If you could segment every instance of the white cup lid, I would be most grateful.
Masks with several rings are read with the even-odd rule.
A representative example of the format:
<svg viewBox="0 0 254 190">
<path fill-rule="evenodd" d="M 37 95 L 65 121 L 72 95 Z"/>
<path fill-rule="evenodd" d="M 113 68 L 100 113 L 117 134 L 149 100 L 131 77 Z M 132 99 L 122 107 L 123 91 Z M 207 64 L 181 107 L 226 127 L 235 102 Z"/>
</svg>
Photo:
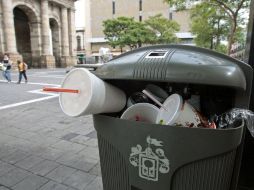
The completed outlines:
<svg viewBox="0 0 254 190">
<path fill-rule="evenodd" d="M 173 94 L 167 98 L 163 104 L 163 106 L 168 110 L 166 110 L 162 107 L 161 107 L 156 120 L 156 123 L 160 124 L 164 124 L 169 125 L 173 124 L 179 115 L 183 104 L 183 101 L 181 96 L 177 94 Z"/>
<path fill-rule="evenodd" d="M 74 69 L 70 71 L 64 79 L 61 86 L 63 88 L 67 88 L 79 90 L 79 94 L 69 93 L 61 93 L 59 97 L 59 100 L 62 111 L 66 114 L 73 117 L 78 116 L 84 112 L 87 108 L 91 99 L 91 90 L 92 88 L 89 76 L 89 71 L 83 68 L 78 68 L 80 69 Z"/>
</svg>

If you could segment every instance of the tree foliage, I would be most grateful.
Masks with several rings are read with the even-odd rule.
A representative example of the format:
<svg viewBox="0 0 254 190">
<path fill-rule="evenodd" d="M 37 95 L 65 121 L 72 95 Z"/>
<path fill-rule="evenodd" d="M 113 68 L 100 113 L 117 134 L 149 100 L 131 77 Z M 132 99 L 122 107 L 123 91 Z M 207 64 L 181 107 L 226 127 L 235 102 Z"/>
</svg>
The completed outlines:
<svg viewBox="0 0 254 190">
<path fill-rule="evenodd" d="M 118 17 L 120 18 L 109 20 L 107 20 L 103 22 L 104 29 L 103 31 L 106 37 L 106 38 L 109 42 L 110 46 L 112 46 L 114 49 L 116 46 L 120 46 L 120 48 L 124 47 L 124 38 L 123 40 L 124 35 L 127 31 L 129 26 L 133 21 L 133 19 L 124 17 Z"/>
<path fill-rule="evenodd" d="M 152 31 L 147 28 L 146 27 L 144 23 L 133 21 L 133 23 L 131 24 L 126 32 L 123 37 L 124 41 L 123 39 L 124 44 L 129 46 L 131 50 L 132 49 L 135 48 L 140 47 L 145 43 L 153 43 L 155 38 L 153 33 L 152 32 Z"/>
<path fill-rule="evenodd" d="M 155 43 L 161 44 L 176 43 L 178 40 L 175 34 L 180 28 L 179 24 L 177 22 L 169 20 L 164 17 L 160 14 L 153 16 L 148 18 L 145 22 L 146 25 L 154 32 L 155 36 Z"/>
<path fill-rule="evenodd" d="M 227 53 L 229 54 L 232 47 L 232 45 L 235 41 L 236 40 L 237 26 L 241 25 L 243 21 L 242 16 L 243 10 L 249 7 L 250 0 L 204 0 L 201 2 L 205 3 L 211 7 L 214 7 L 214 9 L 225 14 L 225 21 L 228 22 L 229 30 L 227 38 L 228 40 L 228 44 Z M 164 0 L 167 2 L 172 6 L 176 6 L 176 9 L 181 9 L 185 8 L 185 0 Z"/>
<path fill-rule="evenodd" d="M 179 30 L 179 26 L 176 22 L 168 20 L 161 15 L 157 15 L 150 18 L 144 22 L 138 22 L 134 20 L 134 18 L 123 17 L 119 17 L 115 19 L 108 19 L 103 22 L 105 38 L 109 41 L 109 45 L 113 47 L 119 46 L 121 48 L 128 45 L 131 49 L 135 48 L 140 47 L 144 44 L 156 44 L 169 43 L 173 43 L 177 42 L 177 38 L 175 32 Z"/>
<path fill-rule="evenodd" d="M 218 47 L 221 47 L 221 40 L 227 33 L 228 35 L 229 29 L 228 22 L 226 22 L 226 18 L 225 13 L 219 10 L 205 2 L 194 6 L 196 7 L 191 10 L 191 29 L 192 33 L 196 35 L 195 41 L 198 46 L 212 49 L 217 50 L 223 50 L 222 52 L 225 53 L 224 49 Z"/>
<path fill-rule="evenodd" d="M 123 17 L 119 17 L 116 19 L 112 19 L 106 20 L 103 22 L 105 38 L 109 41 L 110 46 L 114 47 L 118 46 L 122 48 L 127 45 L 132 49 L 140 46 L 144 43 L 152 42 L 154 40 L 154 36 L 151 30 L 147 29 L 143 23 L 138 22 L 134 20 L 134 18 Z"/>
</svg>

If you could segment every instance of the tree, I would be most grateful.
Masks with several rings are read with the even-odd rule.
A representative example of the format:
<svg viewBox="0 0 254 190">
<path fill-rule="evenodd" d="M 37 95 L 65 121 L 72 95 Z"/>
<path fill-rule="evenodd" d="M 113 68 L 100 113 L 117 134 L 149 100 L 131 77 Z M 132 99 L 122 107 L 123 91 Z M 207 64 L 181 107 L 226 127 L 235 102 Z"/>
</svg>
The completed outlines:
<svg viewBox="0 0 254 190">
<path fill-rule="evenodd" d="M 155 37 L 152 31 L 146 27 L 145 27 L 144 23 L 138 22 L 134 20 L 134 18 L 123 17 L 119 17 L 116 19 L 112 19 L 106 20 L 103 22 L 105 38 L 109 41 L 110 47 L 111 45 L 114 49 L 117 45 L 118 46 L 122 49 L 124 46 L 128 45 L 131 49 L 139 47 L 141 47 L 143 43 L 151 43 L 154 41 Z"/>
<path fill-rule="evenodd" d="M 125 34 L 124 33 L 123 39 L 124 43 L 130 47 L 130 49 L 134 49 L 138 47 L 141 47 L 143 43 L 148 44 L 153 43 L 155 39 L 155 36 L 153 32 L 146 27 L 144 23 L 134 21 L 129 27 Z"/>
<path fill-rule="evenodd" d="M 155 39 L 154 43 L 163 44 L 172 43 L 176 43 L 178 40 L 175 34 L 180 28 L 179 24 L 177 22 L 169 20 L 161 16 L 163 15 L 159 14 L 148 18 L 145 22 L 145 23 L 154 33 L 156 39 Z"/>
<path fill-rule="evenodd" d="M 125 17 L 120 17 L 116 19 L 111 19 L 103 21 L 104 30 L 103 31 L 105 35 L 105 38 L 109 41 L 109 45 L 113 47 L 114 49 L 117 45 L 118 46 L 122 49 L 125 45 L 124 41 L 123 40 L 123 36 L 126 31 L 133 21 L 133 19 Z"/>
<path fill-rule="evenodd" d="M 219 51 L 223 53 L 226 53 L 225 48 L 222 48 L 221 39 L 226 36 L 224 35 L 229 33 L 228 28 L 229 30 L 228 23 L 226 20 L 225 13 L 219 10 L 215 9 L 215 7 L 208 4 L 208 3 L 204 2 L 195 6 L 191 11 L 191 32 L 196 35 L 195 41 L 198 46 L 208 48 Z"/>
<path fill-rule="evenodd" d="M 228 46 L 227 53 L 229 54 L 232 48 L 232 45 L 235 41 L 235 35 L 237 30 L 237 26 L 241 24 L 242 20 L 241 19 L 242 10 L 248 8 L 250 1 L 251 0 L 203 0 L 203 2 L 205 2 L 214 7 L 219 9 L 224 12 L 227 17 L 227 19 L 230 24 L 228 38 Z M 164 0 L 166 1 L 172 6 L 176 6 L 177 9 L 183 9 L 186 1 L 184 0 Z"/>
</svg>

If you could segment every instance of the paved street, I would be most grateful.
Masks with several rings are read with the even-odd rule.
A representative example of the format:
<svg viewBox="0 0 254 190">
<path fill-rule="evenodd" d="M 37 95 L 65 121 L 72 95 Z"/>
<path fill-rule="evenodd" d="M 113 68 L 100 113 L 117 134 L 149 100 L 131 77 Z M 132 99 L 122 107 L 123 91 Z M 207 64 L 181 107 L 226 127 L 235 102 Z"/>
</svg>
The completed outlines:
<svg viewBox="0 0 254 190">
<path fill-rule="evenodd" d="M 86 116 L 75 118 L 71 118 L 63 114 L 58 103 L 58 94 L 52 93 L 45 93 L 40 90 L 44 87 L 52 87 L 60 85 L 65 73 L 65 69 L 56 69 L 52 70 L 40 69 L 27 71 L 29 83 L 15 84 L 18 78 L 18 73 L 12 70 L 12 83 L 8 84 L 0 75 L 0 190 L 38 190 L 103 190 L 102 186 L 100 170 L 97 140 L 91 116 Z"/>
</svg>

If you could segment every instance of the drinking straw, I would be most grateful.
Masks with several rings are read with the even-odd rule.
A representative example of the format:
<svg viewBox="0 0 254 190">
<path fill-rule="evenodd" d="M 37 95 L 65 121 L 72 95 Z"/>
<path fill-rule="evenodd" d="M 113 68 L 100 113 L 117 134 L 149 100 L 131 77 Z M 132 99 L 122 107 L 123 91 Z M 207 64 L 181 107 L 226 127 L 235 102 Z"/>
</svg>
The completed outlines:
<svg viewBox="0 0 254 190">
<path fill-rule="evenodd" d="M 157 100 L 151 93 L 146 90 L 141 91 L 146 95 L 157 104 L 165 110 L 168 111 L 166 107 Z"/>
<path fill-rule="evenodd" d="M 57 92 L 72 93 L 79 93 L 79 90 L 72 89 L 60 88 L 48 88 L 44 87 L 43 90 L 43 91 L 52 92 Z"/>
</svg>

